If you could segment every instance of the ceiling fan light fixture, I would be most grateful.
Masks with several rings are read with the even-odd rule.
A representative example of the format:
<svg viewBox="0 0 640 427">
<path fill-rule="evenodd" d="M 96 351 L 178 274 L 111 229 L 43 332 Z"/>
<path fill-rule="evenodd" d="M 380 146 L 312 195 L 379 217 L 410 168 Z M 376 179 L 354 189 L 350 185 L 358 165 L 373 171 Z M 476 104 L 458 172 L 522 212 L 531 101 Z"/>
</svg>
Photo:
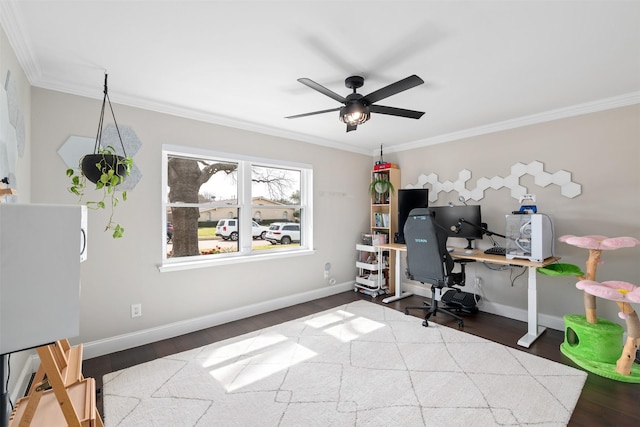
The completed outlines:
<svg viewBox="0 0 640 427">
<path fill-rule="evenodd" d="M 348 126 L 346 132 L 355 131 L 358 125 L 362 124 L 369 120 L 371 112 L 375 113 L 408 118 L 419 119 L 425 112 L 378 105 L 374 103 L 424 83 L 422 79 L 415 74 L 363 96 L 355 91 L 364 85 L 364 78 L 360 76 L 350 76 L 345 81 L 345 86 L 353 90 L 348 96 L 344 97 L 321 85 L 308 78 L 299 78 L 299 82 L 339 102 L 345 106 L 286 117 L 290 119 L 304 117 L 331 112 L 339 111 L 339 119 Z"/>
<path fill-rule="evenodd" d="M 370 111 L 368 106 L 364 106 L 356 103 L 351 103 L 340 109 L 340 120 L 348 125 L 355 126 L 362 124 L 369 120 L 370 116 Z"/>
</svg>

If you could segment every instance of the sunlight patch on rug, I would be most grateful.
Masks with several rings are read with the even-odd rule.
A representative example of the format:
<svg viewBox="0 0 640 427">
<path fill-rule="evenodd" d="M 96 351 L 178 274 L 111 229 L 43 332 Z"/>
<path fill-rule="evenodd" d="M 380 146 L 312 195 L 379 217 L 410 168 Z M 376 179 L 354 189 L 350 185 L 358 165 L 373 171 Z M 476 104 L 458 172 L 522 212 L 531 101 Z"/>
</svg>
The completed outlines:
<svg viewBox="0 0 640 427">
<path fill-rule="evenodd" d="M 421 319 L 367 301 L 357 301 L 336 308 L 112 373 L 104 376 L 104 418 L 106 427 L 185 426 L 320 426 L 337 425 L 341 426 L 534 425 L 557 426 L 566 425 L 576 404 L 587 376 L 585 372 L 431 322 L 428 328 L 423 328 Z"/>
</svg>

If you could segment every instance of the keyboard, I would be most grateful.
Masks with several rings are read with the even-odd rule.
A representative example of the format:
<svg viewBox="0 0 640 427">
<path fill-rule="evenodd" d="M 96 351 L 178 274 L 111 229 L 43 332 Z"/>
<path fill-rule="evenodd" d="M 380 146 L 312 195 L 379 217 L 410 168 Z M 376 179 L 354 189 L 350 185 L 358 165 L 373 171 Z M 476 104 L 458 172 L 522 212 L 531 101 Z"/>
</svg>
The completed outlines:
<svg viewBox="0 0 640 427">
<path fill-rule="evenodd" d="M 485 254 L 494 255 L 498 255 L 505 256 L 506 254 L 506 249 L 507 248 L 494 246 L 489 248 L 484 251 Z"/>
</svg>

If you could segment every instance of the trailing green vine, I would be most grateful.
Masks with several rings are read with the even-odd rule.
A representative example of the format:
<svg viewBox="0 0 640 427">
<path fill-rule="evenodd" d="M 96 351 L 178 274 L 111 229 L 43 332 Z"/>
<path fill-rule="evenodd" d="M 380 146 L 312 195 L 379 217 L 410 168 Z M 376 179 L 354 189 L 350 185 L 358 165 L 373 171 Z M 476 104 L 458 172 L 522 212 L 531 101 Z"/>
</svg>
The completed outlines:
<svg viewBox="0 0 640 427">
<path fill-rule="evenodd" d="M 104 231 L 113 230 L 112 238 L 122 238 L 125 230 L 120 224 L 114 221 L 114 211 L 120 201 L 120 196 L 123 202 L 127 200 L 127 192 L 118 190 L 117 185 L 121 184 L 130 173 L 133 162 L 133 158 L 116 155 L 114 147 L 108 146 L 104 148 L 99 148 L 96 154 L 95 163 L 91 164 L 86 161 L 87 156 L 82 158 L 78 169 L 68 168 L 65 174 L 72 180 L 68 190 L 79 198 L 79 202 L 82 203 L 88 188 L 88 182 L 93 182 L 87 178 L 87 173 L 95 174 L 95 189 L 101 195 L 95 200 L 84 201 L 87 208 L 96 210 L 104 209 L 109 211 L 109 219 Z M 94 166 L 97 171 L 91 170 Z"/>
</svg>

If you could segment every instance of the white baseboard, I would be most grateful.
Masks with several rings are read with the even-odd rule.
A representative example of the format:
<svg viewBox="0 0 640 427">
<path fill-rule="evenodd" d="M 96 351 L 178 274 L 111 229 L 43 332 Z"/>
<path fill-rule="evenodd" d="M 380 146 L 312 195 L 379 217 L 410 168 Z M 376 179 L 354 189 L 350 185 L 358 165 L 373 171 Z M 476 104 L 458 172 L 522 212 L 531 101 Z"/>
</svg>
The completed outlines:
<svg viewBox="0 0 640 427">
<path fill-rule="evenodd" d="M 122 335 L 85 343 L 83 345 L 83 358 L 88 359 L 151 343 L 237 320 L 325 297 L 354 289 L 354 282 L 346 282 L 340 284 L 311 291 L 254 304 L 222 312 Z M 34 353 L 25 363 L 21 370 L 17 384 L 11 395 L 13 403 L 25 393 L 32 375 L 39 365 L 39 357 Z M 527 311 L 522 309 L 507 306 L 483 300 L 480 310 L 485 312 L 527 322 Z M 564 322 L 562 318 L 542 314 L 538 315 L 539 324 L 552 329 L 564 331 Z M 431 297 L 430 289 L 424 286 L 407 283 L 402 283 L 402 289 L 427 298 Z"/>
<path fill-rule="evenodd" d="M 10 392 L 10 398 L 14 405 L 17 400 L 25 395 L 29 384 L 34 373 L 39 365 L 39 359 L 36 353 L 32 352 L 34 353 L 27 357 L 20 371 L 14 387 Z"/>
<path fill-rule="evenodd" d="M 520 321 L 527 322 L 527 310 L 504 305 L 482 299 L 478 307 L 479 310 L 485 312 Z M 553 316 L 545 314 L 538 313 L 538 324 L 554 330 L 564 331 L 564 321 L 562 317 Z M 430 298 L 431 294 L 430 288 L 423 286 L 410 283 L 402 283 L 402 289 L 408 291 L 413 292 L 414 294 Z"/>
<path fill-rule="evenodd" d="M 96 341 L 88 342 L 83 344 L 83 358 L 87 359 L 143 345 L 233 321 L 321 298 L 351 290 L 355 287 L 352 281 L 311 291 L 267 301 L 236 309 L 149 329 Z M 25 394 L 33 373 L 37 370 L 40 363 L 37 353 L 33 352 L 31 356 L 27 358 L 22 367 L 16 385 L 10 395 L 13 403 Z"/>
<path fill-rule="evenodd" d="M 126 334 L 95 341 L 83 343 L 83 358 L 88 359 L 174 337 L 256 315 L 325 297 L 353 289 L 354 281 L 330 286 L 302 293 L 266 301 L 213 314 Z"/>
</svg>

